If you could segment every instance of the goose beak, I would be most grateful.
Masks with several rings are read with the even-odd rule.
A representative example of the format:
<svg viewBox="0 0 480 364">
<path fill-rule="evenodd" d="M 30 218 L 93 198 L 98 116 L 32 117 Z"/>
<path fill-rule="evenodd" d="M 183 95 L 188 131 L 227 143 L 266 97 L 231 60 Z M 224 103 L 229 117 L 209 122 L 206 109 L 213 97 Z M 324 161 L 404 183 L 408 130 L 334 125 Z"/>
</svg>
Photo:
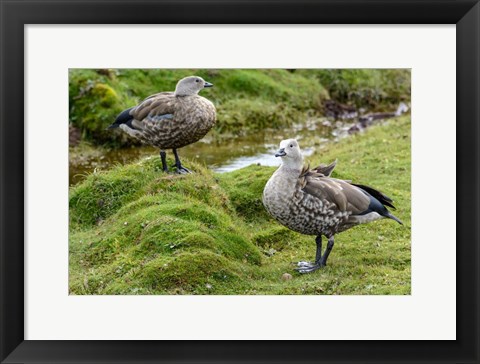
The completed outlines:
<svg viewBox="0 0 480 364">
<path fill-rule="evenodd" d="M 286 149 L 283 148 L 279 149 L 275 155 L 275 157 L 282 157 L 286 155 L 285 150 Z"/>
<path fill-rule="evenodd" d="M 213 87 L 213 84 L 208 82 L 205 82 L 204 86 L 205 88 L 208 87 Z"/>
</svg>

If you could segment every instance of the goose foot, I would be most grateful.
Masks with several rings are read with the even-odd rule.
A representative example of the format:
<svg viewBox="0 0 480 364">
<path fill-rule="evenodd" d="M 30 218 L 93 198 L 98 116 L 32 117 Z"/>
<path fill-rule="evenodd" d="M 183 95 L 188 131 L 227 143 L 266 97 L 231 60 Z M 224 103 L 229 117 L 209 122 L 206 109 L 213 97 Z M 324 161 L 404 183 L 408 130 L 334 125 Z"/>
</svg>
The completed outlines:
<svg viewBox="0 0 480 364">
<path fill-rule="evenodd" d="M 192 173 L 192 171 L 180 165 L 181 166 L 176 166 L 176 173 L 179 174 L 187 174 Z"/>
<path fill-rule="evenodd" d="M 185 174 L 192 173 L 192 171 L 182 166 L 181 162 L 178 156 L 177 150 L 175 149 L 173 149 L 174 157 L 175 157 L 175 161 L 176 173 L 181 174 Z"/>
<path fill-rule="evenodd" d="M 297 267 L 294 269 L 298 272 L 303 274 L 312 272 L 324 267 L 326 265 L 321 262 L 314 263 L 310 262 L 302 261 L 297 263 Z"/>
<path fill-rule="evenodd" d="M 297 267 L 307 267 L 315 265 L 315 263 L 313 262 L 304 261 L 300 261 L 297 263 Z"/>
<path fill-rule="evenodd" d="M 320 234 L 316 238 L 316 251 L 315 262 L 301 261 L 297 263 L 296 271 L 303 274 L 312 272 L 317 270 L 326 266 L 327 259 L 333 247 L 333 236 L 329 238 L 326 250 L 322 256 L 322 238 Z"/>
</svg>

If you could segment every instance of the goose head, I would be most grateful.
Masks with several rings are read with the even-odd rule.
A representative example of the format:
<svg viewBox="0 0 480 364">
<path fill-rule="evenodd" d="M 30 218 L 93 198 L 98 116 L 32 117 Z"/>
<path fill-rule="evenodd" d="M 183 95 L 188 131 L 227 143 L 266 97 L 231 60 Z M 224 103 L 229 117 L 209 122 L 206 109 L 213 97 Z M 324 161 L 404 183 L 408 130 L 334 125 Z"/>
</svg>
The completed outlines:
<svg viewBox="0 0 480 364">
<path fill-rule="evenodd" d="M 288 139 L 280 142 L 280 146 L 278 151 L 276 152 L 275 157 L 281 157 L 282 161 L 282 164 L 294 168 L 301 168 L 303 164 L 303 158 L 298 142 L 294 139 Z"/>
<path fill-rule="evenodd" d="M 195 95 L 204 88 L 213 86 L 214 85 L 206 81 L 202 78 L 197 76 L 190 76 L 182 79 L 177 83 L 175 91 L 175 96 L 186 96 Z"/>
</svg>

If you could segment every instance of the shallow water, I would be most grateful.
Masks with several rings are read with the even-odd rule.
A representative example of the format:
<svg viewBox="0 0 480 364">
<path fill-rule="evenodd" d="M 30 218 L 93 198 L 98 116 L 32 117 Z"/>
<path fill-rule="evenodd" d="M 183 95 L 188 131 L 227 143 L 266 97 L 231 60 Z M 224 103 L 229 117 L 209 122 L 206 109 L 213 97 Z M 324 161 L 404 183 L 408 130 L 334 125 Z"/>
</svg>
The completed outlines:
<svg viewBox="0 0 480 364">
<path fill-rule="evenodd" d="M 345 130 L 349 127 L 337 125 L 334 129 L 326 119 L 316 119 L 281 130 L 266 130 L 243 136 L 222 137 L 221 139 L 216 139 L 208 135 L 200 141 L 179 150 L 179 157 L 194 160 L 207 166 L 211 169 L 218 172 L 229 172 L 253 164 L 257 164 L 269 166 L 278 166 L 281 162 L 274 155 L 281 140 L 290 138 L 294 138 L 298 140 L 305 158 L 311 155 L 323 144 L 339 136 L 339 130 Z M 80 156 L 70 162 L 69 171 L 70 185 L 76 184 L 83 180 L 85 176 L 95 170 L 106 170 L 117 164 L 126 164 L 145 156 L 158 155 L 158 149 L 146 146 L 135 147 L 106 151 L 99 150 L 91 155 Z M 172 157 L 171 151 L 167 151 L 167 153 Z M 188 161 L 185 165 L 188 169 Z"/>
</svg>

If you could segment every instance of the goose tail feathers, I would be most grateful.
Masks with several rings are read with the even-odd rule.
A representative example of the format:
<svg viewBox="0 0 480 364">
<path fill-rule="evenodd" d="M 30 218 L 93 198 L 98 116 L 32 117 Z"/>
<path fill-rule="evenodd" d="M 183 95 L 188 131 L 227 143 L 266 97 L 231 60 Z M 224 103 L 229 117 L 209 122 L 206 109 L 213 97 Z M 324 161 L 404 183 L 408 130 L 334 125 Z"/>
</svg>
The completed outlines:
<svg viewBox="0 0 480 364">
<path fill-rule="evenodd" d="M 402 221 L 388 211 L 387 212 L 386 217 L 390 218 L 390 219 L 394 220 L 400 224 L 400 225 L 404 225 Z"/>
<path fill-rule="evenodd" d="M 117 128 L 122 124 L 126 124 L 131 128 L 133 128 L 132 124 L 133 118 L 130 114 L 130 111 L 134 108 L 132 107 L 121 112 L 117 117 L 114 123 L 110 125 L 107 129 L 112 129 Z"/>
</svg>

